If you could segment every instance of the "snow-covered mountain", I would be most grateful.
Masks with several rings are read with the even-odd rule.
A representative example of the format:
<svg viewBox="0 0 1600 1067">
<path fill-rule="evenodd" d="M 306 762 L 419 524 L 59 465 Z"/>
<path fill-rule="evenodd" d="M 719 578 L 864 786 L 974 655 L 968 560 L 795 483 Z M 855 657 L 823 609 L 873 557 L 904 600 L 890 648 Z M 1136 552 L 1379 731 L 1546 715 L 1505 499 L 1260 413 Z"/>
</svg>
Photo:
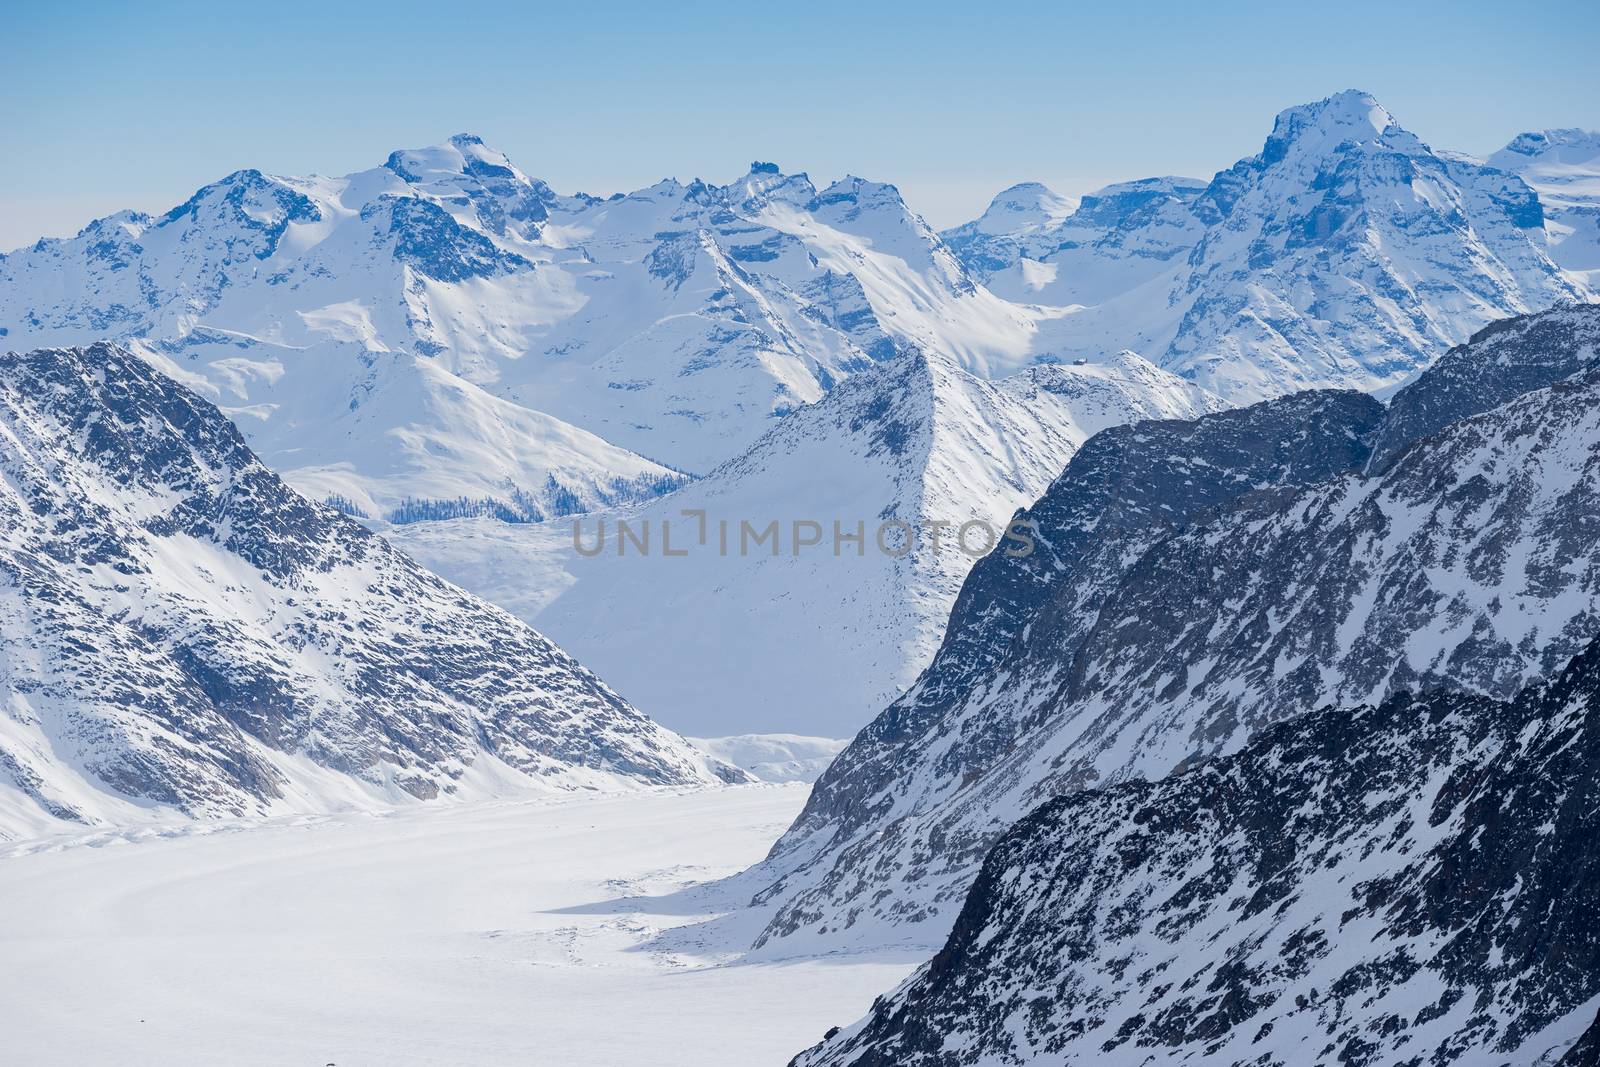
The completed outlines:
<svg viewBox="0 0 1600 1067">
<path fill-rule="evenodd" d="M 1503 399 L 1506 365 L 1543 366 L 1557 381 L 1479 414 L 1457 406 L 1459 420 L 1435 433 L 1400 399 L 1393 414 L 1358 392 L 1310 392 L 1185 423 L 1146 423 L 1107 431 L 1090 440 L 1025 517 L 1038 527 L 1041 551 L 1020 559 L 994 552 L 974 567 L 957 601 L 944 643 L 925 675 L 859 735 L 820 780 L 802 816 L 769 856 L 762 900 L 778 907 L 761 940 L 776 949 L 845 941 L 922 943 L 939 936 L 989 845 L 1011 822 L 1055 794 L 1134 777 L 1157 777 L 1243 745 L 1255 732 L 1296 709 L 1375 702 L 1401 689 L 1453 688 L 1505 699 L 1529 682 L 1550 676 L 1600 629 L 1600 379 L 1592 364 L 1600 306 L 1555 311 L 1493 331 L 1415 384 L 1418 395 L 1474 395 L 1463 368 L 1480 367 L 1484 405 Z M 1405 449 L 1385 431 L 1386 418 L 1405 419 L 1428 435 Z M 1508 343 L 1518 337 L 1534 348 L 1554 340 L 1568 348 L 1510 359 Z M 1368 468 L 1374 441 L 1386 441 L 1392 460 Z"/>
<path fill-rule="evenodd" d="M 1061 222 L 1079 209 L 1079 200 L 1056 193 L 1040 183 L 1028 182 L 1013 186 L 997 194 L 980 218 L 943 232 L 940 236 L 952 251 L 975 275 L 983 278 L 1016 262 L 1024 246 L 1037 234 L 1053 231 Z"/>
<path fill-rule="evenodd" d="M 660 495 L 690 479 L 684 474 L 644 458 L 562 420 L 508 401 L 452 372 L 434 358 L 398 351 L 370 351 L 355 344 L 327 342 L 302 349 L 266 344 L 244 337 L 198 330 L 179 342 L 158 345 L 136 342 L 130 344 L 160 369 L 216 402 L 246 431 L 254 450 L 302 492 L 362 518 L 401 524 L 426 519 L 487 514 L 511 522 L 538 521 Z"/>
<path fill-rule="evenodd" d="M 534 519 L 646 497 L 677 483 L 673 470 L 704 473 L 750 446 L 781 415 L 820 398 L 837 380 L 902 352 L 922 347 L 987 373 L 1028 362 L 1032 317 L 981 289 L 891 186 L 848 177 L 823 189 L 767 163 L 727 186 L 670 181 L 611 199 L 558 195 L 475 137 L 462 135 L 431 149 L 396 152 L 380 167 L 339 178 L 270 176 L 250 169 L 230 175 L 159 218 L 126 212 L 92 223 L 71 240 L 45 240 L 0 259 L 0 338 L 15 348 L 121 339 L 224 407 L 268 461 L 313 495 L 336 495 L 374 516 L 498 512 Z"/>
<path fill-rule="evenodd" d="M 1035 350 L 1063 357 L 1131 349 L 1235 402 L 1247 402 L 1304 388 L 1335 387 L 1369 390 L 1398 383 L 1490 321 L 1592 297 L 1595 291 L 1551 261 L 1556 232 L 1547 235 L 1545 205 L 1530 184 L 1504 169 L 1432 149 L 1404 128 L 1368 94 L 1349 91 L 1280 113 L 1261 153 L 1241 161 L 1203 185 L 1186 179 L 1154 179 L 1111 187 L 1089 197 L 1057 226 L 1027 230 L 1007 255 L 992 242 L 963 244 L 969 268 L 1000 296 L 1056 309 L 1040 315 Z M 1577 180 L 1563 196 L 1588 188 Z M 1554 178 L 1529 179 L 1554 189 Z"/>
<path fill-rule="evenodd" d="M 1543 209 L 1546 238 L 1552 259 L 1592 291 L 1600 291 L 1600 132 L 1575 129 L 1555 129 L 1521 134 L 1500 151 L 1489 157 L 1488 164 L 1516 174 L 1538 193 Z"/>
<path fill-rule="evenodd" d="M 1002 192 L 982 218 L 938 236 L 889 185 L 848 177 L 823 188 L 764 162 L 728 185 L 670 180 L 612 198 L 559 194 L 471 135 L 391 155 L 382 166 L 333 179 L 236 171 L 159 217 L 125 211 L 0 258 L 0 340 L 14 348 L 120 340 L 222 406 L 262 456 L 300 489 L 377 520 L 486 514 L 531 521 L 646 499 L 738 456 L 785 414 L 816 401 L 845 377 L 914 349 L 993 379 L 1041 362 L 1101 361 L 1126 348 L 1239 403 L 1314 385 L 1371 388 L 1397 382 L 1492 319 L 1592 296 L 1580 270 L 1591 222 L 1583 137 L 1547 134 L 1491 167 L 1429 149 L 1366 95 L 1352 92 L 1283 112 L 1262 152 L 1212 179 L 1158 178 L 1116 184 L 1076 202 L 1029 183 Z"/>
<path fill-rule="evenodd" d="M 1373 445 L 1368 470 L 1381 470 L 1412 444 L 1444 429 L 1452 423 L 1482 413 L 1522 395 L 1591 369 L 1600 369 L 1600 313 L 1586 306 L 1506 320 L 1484 327 L 1465 344 L 1450 350 L 1417 380 L 1394 394 Z"/>
<path fill-rule="evenodd" d="M 1600 850 L 1600 646 L 1597 640 L 1544 689 L 1530 689 L 1505 702 L 1454 693 L 1398 694 L 1377 707 L 1322 711 L 1270 729 L 1241 752 L 1156 782 L 1131 782 L 1054 799 L 1016 825 L 990 852 L 944 947 L 919 973 L 877 1003 L 869 1016 L 794 1060 L 797 1067 L 821 1066 L 1180 1062 L 1235 1067 L 1284 1067 L 1309 1063 L 1593 1064 L 1600 1045 Z"/>
<path fill-rule="evenodd" d="M 516 787 L 559 790 L 701 785 L 745 776 L 711 761 L 629 705 L 559 648 L 511 616 L 431 575 L 364 527 L 293 492 L 252 454 L 237 430 L 215 407 L 125 351 L 105 345 L 0 355 L 0 745 L 0 835 L 40 828 L 53 821 L 140 821 L 164 817 L 242 815 L 380 803 Z"/>
<path fill-rule="evenodd" d="M 607 678 L 619 691 L 674 728 L 701 736 L 795 730 L 847 737 L 912 682 L 939 645 L 954 597 L 974 560 L 994 545 L 1014 511 L 1038 495 L 1086 438 L 1104 428 L 1146 418 L 1190 418 L 1222 406 L 1202 391 L 1128 353 L 1101 365 L 1037 367 L 996 382 L 979 378 L 945 358 L 913 352 L 850 377 L 819 402 L 782 420 L 740 457 L 667 497 L 624 511 L 601 513 L 573 522 L 513 527 L 489 521 L 418 524 L 390 532 L 400 546 L 437 572 L 522 616 Z M 648 549 L 620 539 L 624 522 L 633 536 L 650 536 Z M 904 523 L 917 532 L 907 552 L 902 529 L 884 524 Z M 776 536 L 760 543 L 751 539 L 775 522 Z M 936 543 L 930 523 L 945 523 Z"/>
<path fill-rule="evenodd" d="M 1204 233 L 1204 227 L 1193 211 L 1193 203 L 1206 188 L 1204 181 L 1179 177 L 1160 177 L 1114 184 L 1086 196 L 1064 217 L 1003 232 L 980 231 L 968 238 L 970 223 L 942 235 L 972 272 L 993 291 L 1013 301 L 1066 307 L 1093 306 L 1165 275 L 1185 259 Z M 993 204 L 984 217 L 992 231 L 1006 218 Z"/>
</svg>

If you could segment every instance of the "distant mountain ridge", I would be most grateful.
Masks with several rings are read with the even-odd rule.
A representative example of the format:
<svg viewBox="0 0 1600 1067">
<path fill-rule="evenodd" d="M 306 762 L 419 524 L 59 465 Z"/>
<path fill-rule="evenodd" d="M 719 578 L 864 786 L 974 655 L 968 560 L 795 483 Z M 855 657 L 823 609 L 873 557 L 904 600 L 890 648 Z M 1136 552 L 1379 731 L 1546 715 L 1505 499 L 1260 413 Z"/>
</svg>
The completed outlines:
<svg viewBox="0 0 1600 1067">
<path fill-rule="evenodd" d="M 980 369 L 1026 364 L 1030 317 L 973 286 L 962 267 L 891 186 L 850 177 L 822 189 L 764 162 L 727 186 L 671 181 L 608 199 L 558 195 L 472 135 L 431 148 L 393 153 L 383 166 L 339 178 L 270 176 L 250 169 L 227 176 L 160 218 L 127 212 L 96 221 L 71 240 L 46 240 L 0 259 L 0 334 L 8 345 L 84 344 L 108 338 L 129 344 L 236 416 L 260 454 L 313 497 L 339 497 L 381 520 L 409 502 L 478 502 L 525 520 L 643 499 L 735 456 L 785 413 L 819 399 L 836 381 L 885 359 L 924 347 Z"/>
<path fill-rule="evenodd" d="M 967 239 L 970 226 L 945 232 L 976 276 L 1007 299 L 1072 309 L 1070 314 L 1041 320 L 1041 345 L 1066 356 L 1127 347 L 1235 402 L 1248 402 L 1304 388 L 1333 387 L 1369 390 L 1399 383 L 1490 321 L 1597 296 L 1588 276 L 1562 266 L 1587 264 L 1600 171 L 1580 135 L 1515 142 L 1524 152 L 1500 153 L 1488 165 L 1457 154 L 1436 152 L 1400 125 L 1370 94 L 1349 91 L 1280 113 L 1261 153 L 1217 174 L 1209 183 L 1169 178 L 1123 183 L 1083 198 L 1078 211 L 1050 227 L 1029 227 L 1012 236 Z M 1548 224 L 1546 202 L 1570 224 Z M 1550 164 L 1563 151 L 1585 162 Z M 1544 149 L 1554 139 L 1571 148 Z"/>
<path fill-rule="evenodd" d="M 1586 135 L 1556 130 L 1518 140 L 1490 166 L 1428 148 L 1365 94 L 1350 92 L 1282 112 L 1262 152 L 1211 179 L 1152 178 L 1116 184 L 1075 202 L 1030 182 L 1003 192 L 981 219 L 937 235 L 888 184 L 847 177 L 824 187 L 763 161 L 729 184 L 671 180 L 611 198 L 559 194 L 473 135 L 390 155 L 382 165 L 336 179 L 234 172 L 160 217 L 125 211 L 0 258 L 0 343 L 13 347 L 125 342 L 237 418 L 257 452 L 301 490 L 377 520 L 483 514 L 524 522 L 644 500 L 739 455 L 776 420 L 874 364 L 917 350 L 994 379 L 1038 363 L 1102 362 L 1127 349 L 1238 404 L 1307 387 L 1373 388 L 1395 384 L 1493 319 L 1595 296 L 1583 270 L 1595 167 L 1581 158 Z"/>
</svg>

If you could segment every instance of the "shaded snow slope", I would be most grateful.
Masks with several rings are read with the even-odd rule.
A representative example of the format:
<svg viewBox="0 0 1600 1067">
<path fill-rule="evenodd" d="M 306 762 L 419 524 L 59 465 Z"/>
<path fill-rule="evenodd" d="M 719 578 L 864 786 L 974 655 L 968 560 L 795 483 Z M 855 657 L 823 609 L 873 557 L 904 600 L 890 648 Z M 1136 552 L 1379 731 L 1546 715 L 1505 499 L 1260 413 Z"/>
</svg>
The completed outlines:
<svg viewBox="0 0 1600 1067">
<path fill-rule="evenodd" d="M 843 748 L 848 744 L 848 740 L 800 736 L 791 734 L 749 734 L 715 738 L 689 738 L 690 743 L 713 758 L 744 770 L 764 782 L 814 782 Z"/>
<path fill-rule="evenodd" d="M 1101 365 L 1040 367 L 997 382 L 975 377 L 946 360 L 914 353 L 862 372 L 836 387 L 825 399 L 784 419 L 743 455 L 677 492 L 646 506 L 584 517 L 576 547 L 572 521 L 514 528 L 487 522 L 418 525 L 391 532 L 397 543 L 442 575 L 517 612 L 602 673 L 624 694 L 672 727 L 699 736 L 778 731 L 841 736 L 857 729 L 915 678 L 941 640 L 950 605 L 969 567 L 1014 513 L 1054 477 L 1084 439 L 1103 428 L 1143 418 L 1188 417 L 1219 406 L 1203 392 L 1131 355 Z M 647 551 L 620 536 L 619 522 L 652 538 Z M 884 524 L 900 522 L 922 531 L 904 555 L 900 531 Z M 937 546 L 923 522 L 947 523 Z M 958 544 L 963 523 L 987 524 L 968 531 L 966 552 Z M 802 538 L 817 541 L 795 550 L 796 523 Z M 775 522 L 776 537 L 756 541 Z"/>
</svg>

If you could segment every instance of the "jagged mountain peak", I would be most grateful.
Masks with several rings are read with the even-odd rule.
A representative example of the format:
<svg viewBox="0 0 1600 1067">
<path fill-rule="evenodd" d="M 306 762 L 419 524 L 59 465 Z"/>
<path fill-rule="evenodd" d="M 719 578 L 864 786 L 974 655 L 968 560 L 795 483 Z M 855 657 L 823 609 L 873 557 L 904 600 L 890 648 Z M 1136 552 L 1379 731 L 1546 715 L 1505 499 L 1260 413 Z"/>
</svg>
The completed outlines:
<svg viewBox="0 0 1600 1067">
<path fill-rule="evenodd" d="M 1370 165 L 1360 158 L 1390 152 L 1434 158 L 1427 146 L 1403 128 L 1368 92 L 1347 90 L 1319 101 L 1289 108 L 1279 113 L 1261 152 L 1217 173 L 1195 204 L 1196 215 L 1209 224 L 1228 218 L 1238 200 L 1254 189 L 1267 189 L 1272 202 L 1254 205 L 1257 213 L 1267 212 L 1274 204 L 1293 209 L 1291 198 L 1310 195 L 1326 198 L 1342 185 L 1346 200 L 1357 169 Z M 1406 181 L 1410 175 L 1385 167 L 1378 176 L 1390 183 Z"/>
<path fill-rule="evenodd" d="M 1325 152 L 1344 143 L 1369 143 L 1389 135 L 1404 132 L 1391 114 L 1370 93 L 1353 89 L 1340 92 L 1321 100 L 1288 108 L 1277 115 L 1263 154 L 1267 162 L 1274 162 L 1292 149 L 1304 152 Z"/>
<path fill-rule="evenodd" d="M 779 203 L 802 209 L 817 193 L 806 172 L 786 173 L 776 163 L 757 161 L 752 163 L 747 174 L 723 187 L 713 187 L 717 196 L 736 208 L 747 212 L 758 211 L 764 204 Z"/>
<path fill-rule="evenodd" d="M 995 196 L 981 216 L 957 231 L 965 233 L 968 226 L 974 232 L 990 235 L 1014 235 L 1036 231 L 1057 224 L 1078 209 L 1078 198 L 1060 195 L 1040 182 L 1022 182 L 1005 189 Z"/>
<path fill-rule="evenodd" d="M 1431 147 L 1406 129 L 1368 92 L 1349 90 L 1280 112 L 1261 150 L 1202 182 L 1153 179 L 1120 184 L 1086 195 L 1071 215 L 1037 231 L 991 234 L 987 217 L 944 232 L 943 239 L 976 280 L 1004 299 L 1046 309 L 1038 324 L 1036 349 L 1060 357 L 1090 357 L 1127 347 L 1237 403 L 1307 388 L 1340 387 L 1375 389 L 1395 386 L 1489 321 L 1591 297 L 1600 271 L 1600 184 L 1593 165 L 1517 155 L 1501 169 Z M 1554 137 L 1582 155 L 1583 137 Z"/>
</svg>

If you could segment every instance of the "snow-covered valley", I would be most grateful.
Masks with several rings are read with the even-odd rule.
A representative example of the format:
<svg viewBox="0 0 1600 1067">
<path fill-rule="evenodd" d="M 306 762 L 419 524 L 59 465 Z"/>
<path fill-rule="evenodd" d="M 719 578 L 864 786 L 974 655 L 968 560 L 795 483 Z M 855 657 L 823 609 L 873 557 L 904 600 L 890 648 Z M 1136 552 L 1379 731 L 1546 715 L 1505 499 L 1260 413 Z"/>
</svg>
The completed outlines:
<svg viewBox="0 0 1600 1067">
<path fill-rule="evenodd" d="M 737 923 L 716 941 L 655 943 L 658 935 L 745 904 L 733 885 L 695 889 L 755 861 L 799 810 L 808 787 L 792 784 L 607 798 L 569 798 L 425 808 L 394 812 L 69 835 L 8 845 L 0 864 L 0 894 L 9 917 L 0 927 L 0 995 L 7 1062 L 260 1065 L 633 1064 L 778 1067 L 833 1026 L 853 1020 L 920 961 L 882 954 L 754 963 L 741 960 Z"/>
</svg>

